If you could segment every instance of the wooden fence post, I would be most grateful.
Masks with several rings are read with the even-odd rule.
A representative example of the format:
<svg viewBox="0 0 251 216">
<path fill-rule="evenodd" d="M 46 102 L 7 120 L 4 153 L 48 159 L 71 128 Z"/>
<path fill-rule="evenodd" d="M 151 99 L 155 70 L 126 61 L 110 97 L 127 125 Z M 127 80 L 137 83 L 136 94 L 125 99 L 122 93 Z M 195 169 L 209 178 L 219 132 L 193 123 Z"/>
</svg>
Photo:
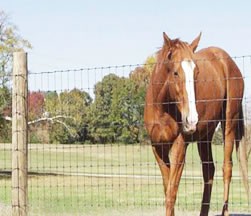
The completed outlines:
<svg viewBox="0 0 251 216">
<path fill-rule="evenodd" d="M 12 103 L 12 216 L 27 216 L 27 190 L 28 180 L 27 175 L 28 171 L 28 150 L 27 127 L 27 96 L 28 92 L 27 77 L 28 72 L 27 67 L 27 53 L 21 52 L 15 52 L 13 55 L 13 72 Z"/>
</svg>

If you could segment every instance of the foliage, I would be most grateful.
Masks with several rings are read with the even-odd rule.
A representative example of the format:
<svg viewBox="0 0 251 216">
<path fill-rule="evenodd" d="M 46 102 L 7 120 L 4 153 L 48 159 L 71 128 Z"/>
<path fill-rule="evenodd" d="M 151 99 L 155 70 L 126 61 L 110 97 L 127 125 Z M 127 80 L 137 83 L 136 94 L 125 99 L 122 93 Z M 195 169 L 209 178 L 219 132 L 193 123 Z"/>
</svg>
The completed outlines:
<svg viewBox="0 0 251 216">
<path fill-rule="evenodd" d="M 87 116 L 88 108 L 92 101 L 92 100 L 88 93 L 81 91 L 77 89 L 74 89 L 69 92 L 66 91 L 59 94 L 56 92 L 48 92 L 45 97 L 45 112 L 48 117 L 52 117 L 59 116 L 60 119 L 55 120 L 53 124 L 50 129 L 50 142 L 57 143 L 63 143 L 82 142 L 87 139 L 87 133 L 85 129 L 87 120 Z"/>
<path fill-rule="evenodd" d="M 28 95 L 28 105 L 29 119 L 30 121 L 36 119 L 40 118 L 42 116 L 44 109 L 44 95 L 40 92 L 29 92 Z"/>
<path fill-rule="evenodd" d="M 113 97 L 111 113 L 111 117 L 117 141 L 125 143 L 140 143 L 140 133 L 142 128 L 143 122 L 143 107 L 145 92 L 143 88 L 137 88 L 136 84 L 133 80 L 129 79 L 121 79 L 120 88 L 116 88 L 113 93 Z"/>
<path fill-rule="evenodd" d="M 9 17 L 8 16 L 5 12 L 0 10 L 0 77 L 1 85 L 5 86 L 7 81 L 10 79 L 10 75 L 12 60 L 12 54 L 13 52 L 23 50 L 27 48 L 30 49 L 31 45 L 28 40 L 27 40 L 23 38 L 18 34 L 18 30 L 16 26 L 9 21 Z"/>
<path fill-rule="evenodd" d="M 118 76 L 114 74 L 109 74 L 96 84 L 94 88 L 95 98 L 93 102 L 91 98 L 86 92 L 74 88 L 72 91 L 65 91 L 60 93 L 54 92 L 46 92 L 44 98 L 44 114 L 51 118 L 57 116 L 61 116 L 59 120 L 50 125 L 49 133 L 51 143 L 72 143 L 76 142 L 99 143 L 112 143 L 116 142 L 125 143 L 137 143 L 141 142 L 145 139 L 146 135 L 144 128 L 143 117 L 145 94 L 146 87 L 149 82 L 149 77 L 155 61 L 154 57 L 149 57 L 143 67 L 139 67 L 130 73 L 128 78 Z"/>
<path fill-rule="evenodd" d="M 0 113 L 3 115 L 10 115 L 11 111 L 11 93 L 8 87 L 4 86 L 1 88 L 0 89 Z"/>
<path fill-rule="evenodd" d="M 5 86 L 4 85 L 1 89 L 0 87 L 0 142 L 10 142 L 11 138 L 11 123 L 10 121 L 6 121 L 5 116 L 11 116 L 11 102 L 12 104 L 11 97 L 11 93 L 9 89 Z"/>
<path fill-rule="evenodd" d="M 217 127 L 217 128 L 215 132 L 213 137 L 212 144 L 217 145 L 222 145 L 223 143 L 223 138 L 222 131 L 221 127 Z"/>
<path fill-rule="evenodd" d="M 245 144 L 247 148 L 247 156 L 249 157 L 251 154 L 251 125 L 249 124 L 248 124 L 245 129 L 245 142 L 246 142 Z"/>
<path fill-rule="evenodd" d="M 113 97 L 113 90 L 119 87 L 120 79 L 119 77 L 113 74 L 108 74 L 110 75 L 105 76 L 102 81 L 97 83 L 95 86 L 94 90 L 95 96 L 95 100 L 93 104 L 91 106 L 88 115 L 88 130 L 91 141 L 97 143 L 105 143 L 114 142 L 115 138 L 114 127 L 110 127 L 112 126 L 111 111 L 111 109 Z"/>
<path fill-rule="evenodd" d="M 59 143 L 62 144 L 71 143 L 73 142 L 69 133 L 65 128 L 63 125 L 59 124 L 52 124 L 50 127 L 49 133 L 49 137 L 50 143 L 59 144 Z"/>
<path fill-rule="evenodd" d="M 151 56 L 147 58 L 143 66 L 144 67 L 138 67 L 133 71 L 130 74 L 130 79 L 133 80 L 138 87 L 142 87 L 146 88 L 146 87 L 149 83 L 151 75 L 152 72 L 156 64 L 156 58 L 153 56 Z"/>
<path fill-rule="evenodd" d="M 49 91 L 44 93 L 45 101 L 44 108 L 46 115 L 50 116 L 59 114 L 60 106 L 58 93 L 55 91 Z"/>
<path fill-rule="evenodd" d="M 10 121 L 6 121 L 3 117 L 4 116 L 0 115 L 0 143 L 5 143 L 9 142 L 7 143 L 11 142 L 12 131 L 11 130 L 11 123 Z"/>
<path fill-rule="evenodd" d="M 143 117 L 144 105 L 146 86 L 148 85 L 151 73 L 155 63 L 155 57 L 149 57 L 143 67 L 138 67 L 133 71 L 130 74 L 129 78 L 119 77 L 113 74 L 110 74 L 104 77 L 102 81 L 96 84 L 94 92 L 95 94 L 95 102 L 90 106 L 88 118 L 88 133 L 92 142 L 97 143 L 109 143 L 113 142 L 132 143 L 138 143 L 143 141 L 146 136 L 143 123 Z"/>
<path fill-rule="evenodd" d="M 11 94 L 10 89 L 8 83 L 10 79 L 11 68 L 12 62 L 12 53 L 15 51 L 23 50 L 27 48 L 31 48 L 31 44 L 26 40 L 21 37 L 18 33 L 18 30 L 16 26 L 10 22 L 9 18 L 4 11 L 0 10 L 0 138 L 1 142 L 10 142 L 11 138 L 11 121 L 6 121 L 5 117 L 11 117 Z"/>
</svg>

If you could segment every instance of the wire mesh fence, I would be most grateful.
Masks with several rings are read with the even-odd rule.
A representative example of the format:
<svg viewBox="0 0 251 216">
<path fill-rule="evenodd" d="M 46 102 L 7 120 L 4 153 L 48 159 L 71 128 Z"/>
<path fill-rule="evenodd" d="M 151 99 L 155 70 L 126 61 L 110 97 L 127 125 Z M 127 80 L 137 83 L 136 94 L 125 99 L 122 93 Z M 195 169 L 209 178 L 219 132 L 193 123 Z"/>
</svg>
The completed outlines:
<svg viewBox="0 0 251 216">
<path fill-rule="evenodd" d="M 29 215 L 129 215 L 165 215 L 165 199 L 163 191 L 161 174 L 155 160 L 144 126 L 143 117 L 146 87 L 149 82 L 149 76 L 155 64 L 149 59 L 150 63 L 139 65 L 129 65 L 42 72 L 29 72 L 29 81 L 28 108 L 29 116 L 28 123 L 29 127 L 28 164 L 28 195 Z M 198 215 L 204 186 L 201 167 L 201 162 L 198 154 L 197 145 L 191 143 L 187 150 L 185 166 L 179 188 L 176 204 L 177 215 Z M 6 137 L 0 145 L 0 215 L 8 215 L 11 211 L 11 140 Z M 223 183 L 222 174 L 223 152 L 222 138 L 219 131 L 217 131 L 213 142 L 213 153 L 216 170 L 210 209 L 211 215 L 221 212 L 223 200 Z M 251 211 L 240 176 L 236 158 L 233 154 L 234 165 L 229 204 L 230 212 L 245 213 L 250 213 Z M 251 108 L 250 89 L 251 80 L 249 72 L 251 71 L 251 56 L 233 58 L 242 72 L 246 84 L 243 104 L 246 129 L 246 138 L 250 143 L 250 112 Z M 5 111 L 3 121 L 10 130 L 8 118 L 11 114 Z"/>
</svg>

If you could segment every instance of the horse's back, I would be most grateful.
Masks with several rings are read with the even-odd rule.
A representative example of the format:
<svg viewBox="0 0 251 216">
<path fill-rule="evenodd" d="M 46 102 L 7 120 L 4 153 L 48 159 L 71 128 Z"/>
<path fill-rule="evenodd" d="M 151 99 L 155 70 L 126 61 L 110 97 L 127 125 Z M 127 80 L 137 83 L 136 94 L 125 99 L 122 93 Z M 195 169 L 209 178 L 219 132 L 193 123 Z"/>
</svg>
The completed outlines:
<svg viewBox="0 0 251 216">
<path fill-rule="evenodd" d="M 234 61 L 229 55 L 227 52 L 220 48 L 216 47 L 208 47 L 210 48 L 203 49 L 199 51 L 195 54 L 197 60 L 197 64 L 199 68 L 200 72 L 202 72 L 201 76 L 207 76 L 206 73 L 211 73 L 210 77 L 213 78 L 217 79 L 216 77 L 220 78 L 221 82 L 222 85 L 225 86 L 226 93 L 230 97 L 237 97 L 242 98 L 243 96 L 244 87 L 244 83 L 242 75 L 238 67 Z M 208 67 L 205 67 L 205 63 L 206 65 Z"/>
<path fill-rule="evenodd" d="M 224 50 L 220 48 L 216 47 L 207 47 L 209 48 L 202 49 L 195 53 L 195 59 L 197 60 L 197 64 L 200 66 L 204 66 L 202 65 L 206 62 L 212 65 L 213 67 L 220 67 L 218 68 L 217 68 L 218 74 L 222 72 L 226 78 L 234 77 L 237 78 L 237 77 L 242 78 L 241 72 L 233 60 L 228 53 Z"/>
<path fill-rule="evenodd" d="M 218 47 L 214 47 L 212 46 L 213 47 L 204 48 L 200 50 L 195 53 L 195 59 L 202 59 L 209 60 L 214 58 L 221 59 L 225 59 L 230 58 L 229 54 L 224 50 Z"/>
</svg>

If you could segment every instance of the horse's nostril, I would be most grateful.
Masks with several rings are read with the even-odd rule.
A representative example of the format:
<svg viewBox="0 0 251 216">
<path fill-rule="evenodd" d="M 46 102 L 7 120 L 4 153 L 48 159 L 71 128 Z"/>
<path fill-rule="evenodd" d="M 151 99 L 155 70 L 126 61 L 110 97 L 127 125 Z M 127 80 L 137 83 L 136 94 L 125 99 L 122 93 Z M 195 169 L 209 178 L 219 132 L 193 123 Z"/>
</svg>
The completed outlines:
<svg viewBox="0 0 251 216">
<path fill-rule="evenodd" d="M 187 125 L 183 126 L 183 132 L 186 134 L 193 134 L 196 130 L 196 126 L 194 125 Z"/>
<path fill-rule="evenodd" d="M 189 115 L 185 118 L 185 122 L 184 123 L 188 125 L 191 125 L 196 126 L 198 122 L 198 115 L 197 114 L 195 115 Z"/>
</svg>

